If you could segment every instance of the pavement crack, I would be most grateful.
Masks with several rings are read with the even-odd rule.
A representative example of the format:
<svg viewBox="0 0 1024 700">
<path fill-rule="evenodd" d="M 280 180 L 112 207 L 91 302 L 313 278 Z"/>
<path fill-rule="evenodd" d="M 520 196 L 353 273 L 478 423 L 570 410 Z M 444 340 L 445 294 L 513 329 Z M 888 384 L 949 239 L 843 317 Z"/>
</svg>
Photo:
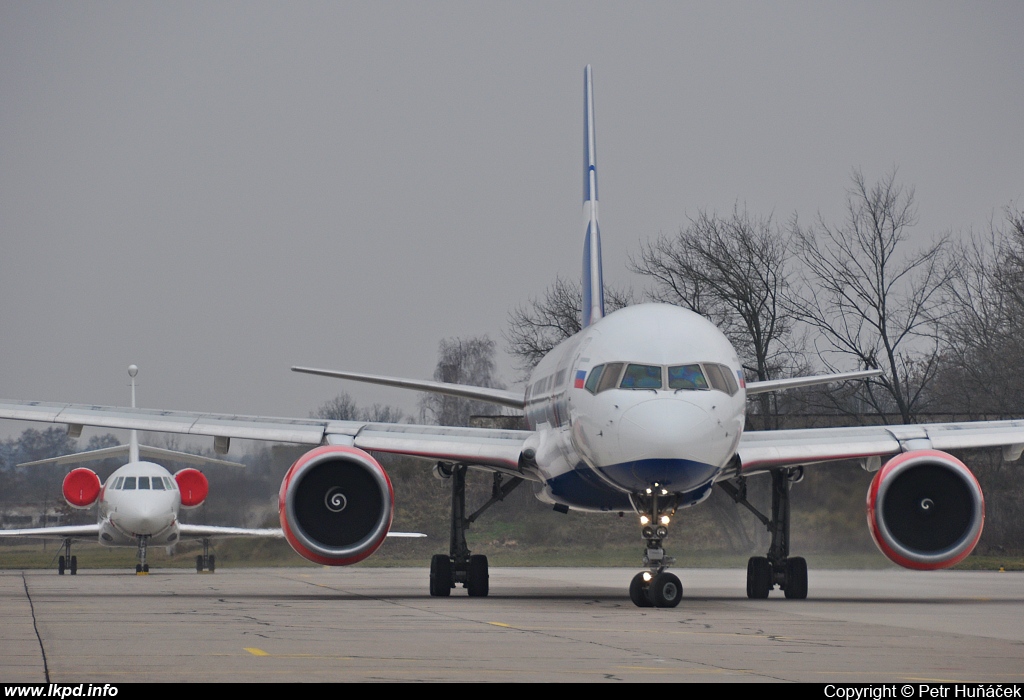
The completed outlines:
<svg viewBox="0 0 1024 700">
<path fill-rule="evenodd" d="M 46 654 L 39 630 L 34 609 L 34 605 L 27 584 L 27 580 L 23 571 L 21 575 L 22 578 L 26 597 L 29 603 L 31 616 L 32 616 L 33 626 L 40 649 L 43 665 L 45 681 L 49 685 L 50 679 Z"/>
</svg>

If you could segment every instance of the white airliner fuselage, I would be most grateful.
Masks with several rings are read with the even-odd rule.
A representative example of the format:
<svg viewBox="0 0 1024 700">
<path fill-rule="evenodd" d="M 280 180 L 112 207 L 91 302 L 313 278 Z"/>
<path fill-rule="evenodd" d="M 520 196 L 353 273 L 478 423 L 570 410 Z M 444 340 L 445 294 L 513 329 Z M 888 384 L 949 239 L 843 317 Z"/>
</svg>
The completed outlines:
<svg viewBox="0 0 1024 700">
<path fill-rule="evenodd" d="M 544 500 L 590 510 L 632 510 L 629 495 L 660 488 L 681 496 L 680 506 L 695 504 L 708 496 L 715 479 L 734 455 L 744 426 L 745 396 L 739 359 L 732 345 L 716 327 L 701 316 L 681 308 L 662 304 L 646 304 L 624 308 L 599 320 L 554 348 L 537 366 L 527 387 L 526 418 L 536 433 L 536 461 L 544 475 Z"/>
</svg>

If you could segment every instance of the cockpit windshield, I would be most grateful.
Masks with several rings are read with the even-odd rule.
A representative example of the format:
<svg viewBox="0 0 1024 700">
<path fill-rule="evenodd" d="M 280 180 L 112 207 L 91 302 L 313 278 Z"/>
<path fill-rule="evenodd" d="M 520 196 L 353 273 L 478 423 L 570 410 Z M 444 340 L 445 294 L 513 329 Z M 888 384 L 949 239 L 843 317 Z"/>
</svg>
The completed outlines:
<svg viewBox="0 0 1024 700">
<path fill-rule="evenodd" d="M 699 364 L 690 364 L 692 365 L 672 366 L 668 367 L 668 379 L 669 389 L 678 390 L 705 390 L 709 388 L 708 383 Z"/>
<path fill-rule="evenodd" d="M 626 369 L 619 386 L 625 389 L 662 389 L 662 367 L 658 366 L 634 364 L 629 364 Z"/>
</svg>

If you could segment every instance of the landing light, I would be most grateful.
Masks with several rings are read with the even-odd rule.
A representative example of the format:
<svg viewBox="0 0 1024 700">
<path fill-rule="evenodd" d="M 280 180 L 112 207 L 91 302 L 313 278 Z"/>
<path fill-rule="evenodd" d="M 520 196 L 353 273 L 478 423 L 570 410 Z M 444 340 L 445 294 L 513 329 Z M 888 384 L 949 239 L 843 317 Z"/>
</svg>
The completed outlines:
<svg viewBox="0 0 1024 700">
<path fill-rule="evenodd" d="M 650 522 L 650 518 L 646 515 L 641 515 L 640 518 L 640 524 L 643 526 L 647 526 Z"/>
<path fill-rule="evenodd" d="M 649 495 L 653 494 L 652 493 L 652 489 L 651 488 L 647 488 L 646 490 L 646 494 Z"/>
<path fill-rule="evenodd" d="M 642 576 L 644 581 L 649 583 L 652 579 L 653 578 L 651 573 L 649 572 L 643 572 Z"/>
<path fill-rule="evenodd" d="M 662 515 L 664 516 L 661 516 L 660 521 L 661 525 L 668 526 L 670 523 L 670 516 L 666 515 Z"/>
</svg>

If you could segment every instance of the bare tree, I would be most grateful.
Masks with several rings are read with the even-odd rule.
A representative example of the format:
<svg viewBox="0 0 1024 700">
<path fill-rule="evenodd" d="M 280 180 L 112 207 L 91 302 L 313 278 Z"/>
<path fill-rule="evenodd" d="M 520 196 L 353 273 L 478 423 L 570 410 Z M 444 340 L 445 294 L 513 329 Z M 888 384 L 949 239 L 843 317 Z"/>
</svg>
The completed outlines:
<svg viewBox="0 0 1024 700">
<path fill-rule="evenodd" d="M 911 423 L 925 396 L 924 391 L 935 375 L 939 353 L 935 324 L 942 314 L 942 291 L 952 273 L 946 253 L 948 245 L 945 236 L 919 252 L 906 254 L 908 230 L 917 222 L 913 190 L 897 183 L 895 170 L 870 187 L 860 171 L 854 171 L 847 198 L 846 219 L 840 225 L 829 225 L 820 215 L 816 224 L 803 229 L 794 219 L 792 228 L 805 272 L 801 292 L 795 296 L 794 312 L 820 336 L 819 355 L 827 366 L 833 367 L 836 358 L 852 358 L 861 367 L 883 369 L 883 375 L 862 385 L 858 395 L 877 414 L 898 413 L 903 423 Z M 834 407 L 848 411 L 852 408 L 837 400 Z M 822 395 L 838 400 L 840 392 Z"/>
<path fill-rule="evenodd" d="M 796 357 L 786 343 L 791 339 L 792 324 L 786 299 L 789 289 L 787 265 L 790 249 L 789 233 L 774 225 L 770 217 L 756 218 L 736 207 L 728 218 L 702 211 L 675 235 L 661 237 L 642 246 L 639 256 L 630 260 L 631 270 L 652 279 L 654 286 L 649 295 L 653 300 L 685 307 L 708 318 L 724 332 L 738 350 L 748 376 L 760 381 L 778 377 Z M 760 415 L 765 428 L 777 427 L 777 408 L 770 393 L 759 396 Z"/>
<path fill-rule="evenodd" d="M 581 318 L 582 294 L 580 283 L 567 281 L 558 276 L 555 281 L 545 292 L 542 298 L 532 298 L 509 313 L 508 328 L 504 334 L 509 353 L 518 360 L 520 370 L 528 372 L 560 342 L 578 333 L 582 328 Z M 632 291 L 605 287 L 606 312 L 609 313 L 634 303 Z"/>
<path fill-rule="evenodd" d="M 469 338 L 453 338 L 442 340 L 439 345 L 439 358 L 434 374 L 434 379 L 442 382 L 494 388 L 505 388 L 498 379 L 494 362 L 495 342 L 486 336 Z M 420 404 L 422 419 L 439 425 L 469 426 L 471 415 L 497 413 L 495 407 L 488 403 L 439 394 L 423 394 Z"/>
<path fill-rule="evenodd" d="M 938 380 L 930 393 L 936 405 L 946 412 L 960 413 L 973 417 L 995 414 L 1020 415 L 1024 393 L 1024 213 L 1008 208 L 1005 212 L 1005 227 L 990 221 L 987 235 L 973 236 L 958 248 L 956 257 L 959 262 L 946 287 L 947 314 L 941 324 L 943 344 Z"/>
<path fill-rule="evenodd" d="M 391 406 L 376 404 L 367 409 L 361 409 L 347 392 L 343 392 L 322 405 L 309 415 L 314 418 L 343 421 L 364 421 L 378 423 L 398 423 L 403 421 L 405 417 L 401 410 Z"/>
</svg>

